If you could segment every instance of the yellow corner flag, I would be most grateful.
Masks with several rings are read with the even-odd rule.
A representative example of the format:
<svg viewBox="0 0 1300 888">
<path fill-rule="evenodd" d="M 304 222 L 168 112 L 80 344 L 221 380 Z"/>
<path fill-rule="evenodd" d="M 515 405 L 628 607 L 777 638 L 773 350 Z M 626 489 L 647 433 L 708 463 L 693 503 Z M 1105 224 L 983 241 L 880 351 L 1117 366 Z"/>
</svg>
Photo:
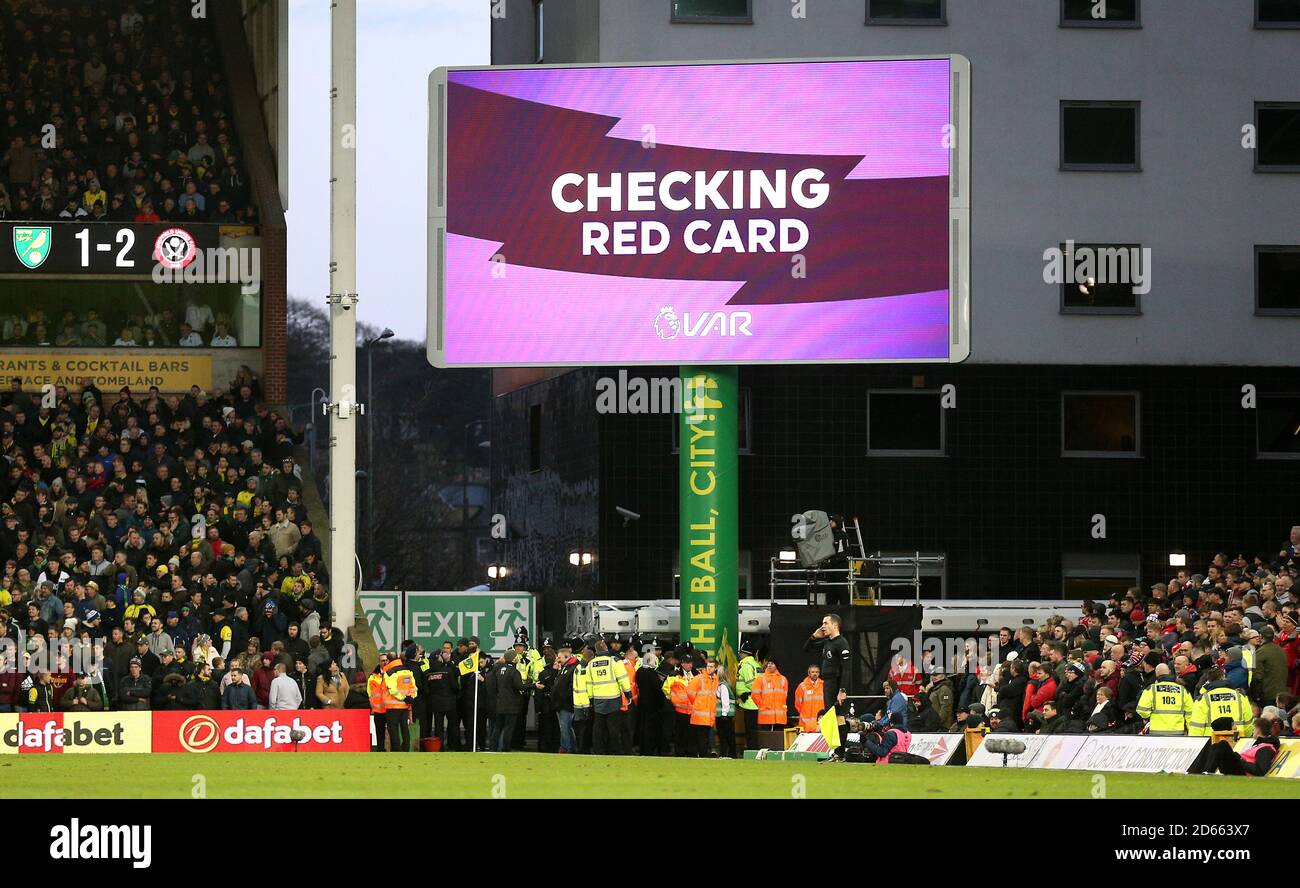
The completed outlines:
<svg viewBox="0 0 1300 888">
<path fill-rule="evenodd" d="M 831 750 L 838 748 L 841 744 L 837 713 L 835 707 L 831 707 L 819 720 L 819 729 Z"/>
<path fill-rule="evenodd" d="M 475 650 L 458 664 L 459 675 L 464 676 L 472 673 L 478 671 L 479 665 L 479 651 Z"/>
</svg>

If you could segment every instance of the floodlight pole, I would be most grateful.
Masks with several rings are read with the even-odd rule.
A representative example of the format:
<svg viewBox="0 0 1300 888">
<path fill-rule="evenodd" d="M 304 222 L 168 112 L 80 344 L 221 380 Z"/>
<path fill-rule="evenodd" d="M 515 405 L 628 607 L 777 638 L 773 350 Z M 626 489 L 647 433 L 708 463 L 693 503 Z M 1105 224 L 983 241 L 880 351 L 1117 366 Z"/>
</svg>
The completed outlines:
<svg viewBox="0 0 1300 888">
<path fill-rule="evenodd" d="M 330 138 L 331 199 L 330 230 L 331 248 L 329 309 L 330 315 L 330 401 L 326 409 L 330 416 L 330 497 L 332 604 L 332 623 L 345 631 L 355 625 L 356 525 L 356 415 L 365 409 L 356 402 L 356 71 L 356 0 L 331 0 L 331 115 Z"/>
</svg>

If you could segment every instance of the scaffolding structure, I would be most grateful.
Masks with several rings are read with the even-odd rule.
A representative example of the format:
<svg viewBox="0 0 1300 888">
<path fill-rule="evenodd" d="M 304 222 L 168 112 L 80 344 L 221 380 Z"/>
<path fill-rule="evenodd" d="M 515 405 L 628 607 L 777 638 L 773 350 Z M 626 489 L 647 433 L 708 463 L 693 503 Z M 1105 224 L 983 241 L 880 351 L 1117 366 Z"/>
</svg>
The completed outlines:
<svg viewBox="0 0 1300 888">
<path fill-rule="evenodd" d="M 776 601 L 779 589 L 801 589 L 809 604 L 822 605 L 830 603 L 831 597 L 827 590 L 845 590 L 848 594 L 833 596 L 839 600 L 847 599 L 851 605 L 872 606 L 889 596 L 887 590 L 910 588 L 915 604 L 921 604 L 921 566 L 943 566 L 945 558 L 940 555 L 922 555 L 918 550 L 912 554 L 886 555 L 879 551 L 872 553 L 866 552 L 858 519 L 854 518 L 846 526 L 841 549 L 836 555 L 819 565 L 805 568 L 777 555 L 770 559 L 769 574 L 770 600 Z"/>
</svg>

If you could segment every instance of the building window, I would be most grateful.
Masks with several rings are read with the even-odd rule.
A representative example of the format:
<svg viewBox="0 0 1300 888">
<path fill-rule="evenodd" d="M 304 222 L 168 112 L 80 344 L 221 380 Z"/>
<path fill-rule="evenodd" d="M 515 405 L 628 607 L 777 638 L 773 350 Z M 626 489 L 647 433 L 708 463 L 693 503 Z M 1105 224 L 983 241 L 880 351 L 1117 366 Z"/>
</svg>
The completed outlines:
<svg viewBox="0 0 1300 888">
<path fill-rule="evenodd" d="M 1140 28 L 1140 0 L 1061 0 L 1061 19 L 1060 23 L 1062 27 L 1091 27 Z"/>
<path fill-rule="evenodd" d="M 1257 146 L 1255 167 L 1257 171 L 1276 172 L 1300 172 L 1300 103 L 1270 103 L 1258 102 L 1255 107 Z"/>
<path fill-rule="evenodd" d="M 1255 8 L 1255 27 L 1260 28 L 1300 28 L 1300 0 L 1256 0 Z"/>
<path fill-rule="evenodd" d="M 544 0 L 534 0 L 534 61 L 539 64 L 544 62 L 544 35 L 545 31 L 544 14 Z"/>
<path fill-rule="evenodd" d="M 1139 410 L 1139 395 L 1135 392 L 1065 392 L 1062 396 L 1062 455 L 1068 457 L 1136 457 L 1140 455 Z"/>
<path fill-rule="evenodd" d="M 941 394 L 936 391 L 901 390 L 897 391 L 868 391 L 868 456 L 945 456 L 945 412 L 941 404 Z"/>
<path fill-rule="evenodd" d="M 1090 244 L 1069 243 L 1059 245 L 1066 268 L 1061 285 L 1061 314 L 1137 315 L 1141 313 L 1139 291 L 1150 270 L 1142 264 L 1143 253 L 1139 244 Z"/>
<path fill-rule="evenodd" d="M 683 23 L 717 23 L 752 24 L 752 0 L 671 0 L 671 21 Z"/>
<path fill-rule="evenodd" d="M 1089 600 L 1105 602 L 1112 595 L 1124 596 L 1130 588 L 1140 586 L 1140 572 L 1141 559 L 1139 554 L 1079 553 L 1062 553 L 1062 600 Z"/>
<path fill-rule="evenodd" d="M 1300 315 L 1300 246 L 1286 246 L 1256 246 L 1256 315 Z"/>
<path fill-rule="evenodd" d="M 740 397 L 739 409 L 737 421 L 737 453 L 741 455 L 749 455 L 753 453 L 752 446 L 752 390 L 748 387 L 742 386 L 738 389 Z M 680 414 L 672 414 L 670 418 L 672 423 L 672 453 L 680 453 Z"/>
<path fill-rule="evenodd" d="M 1061 169 L 1069 171 L 1140 171 L 1139 140 L 1139 102 L 1063 101 L 1061 105 Z"/>
<path fill-rule="evenodd" d="M 878 25 L 946 25 L 946 0 L 867 0 L 866 9 L 866 23 Z"/>
<path fill-rule="evenodd" d="M 529 472 L 539 472 L 542 468 L 542 408 L 540 404 L 530 405 L 529 412 Z"/>
<path fill-rule="evenodd" d="M 1260 394 L 1256 411 L 1257 429 L 1257 457 L 1265 459 L 1300 459 L 1300 394 Z"/>
</svg>

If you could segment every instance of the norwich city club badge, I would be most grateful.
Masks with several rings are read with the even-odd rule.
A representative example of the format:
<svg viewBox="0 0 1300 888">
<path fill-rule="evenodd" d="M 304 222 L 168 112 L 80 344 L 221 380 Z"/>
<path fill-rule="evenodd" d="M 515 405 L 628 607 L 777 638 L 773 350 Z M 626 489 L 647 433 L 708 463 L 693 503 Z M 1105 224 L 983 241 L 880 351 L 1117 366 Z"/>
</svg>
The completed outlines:
<svg viewBox="0 0 1300 888">
<path fill-rule="evenodd" d="M 52 227 L 27 227 L 15 226 L 12 231 L 14 249 L 20 262 L 29 269 L 36 269 L 44 263 L 50 254 L 52 243 Z"/>
</svg>

